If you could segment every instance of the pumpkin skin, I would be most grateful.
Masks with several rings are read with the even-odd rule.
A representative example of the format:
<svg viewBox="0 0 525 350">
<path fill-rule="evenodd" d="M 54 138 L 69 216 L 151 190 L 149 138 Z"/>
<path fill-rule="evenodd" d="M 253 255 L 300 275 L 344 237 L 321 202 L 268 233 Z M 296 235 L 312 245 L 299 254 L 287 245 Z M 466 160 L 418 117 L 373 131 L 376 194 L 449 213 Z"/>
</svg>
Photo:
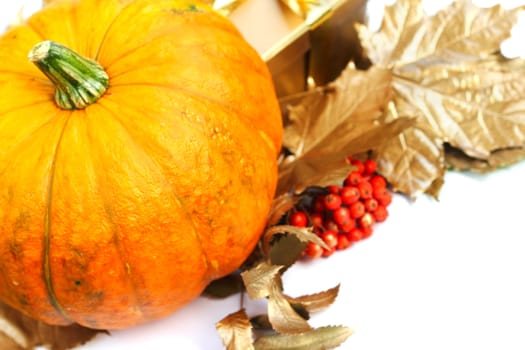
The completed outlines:
<svg viewBox="0 0 525 350">
<path fill-rule="evenodd" d="M 50 324 L 63 325 L 74 323 L 97 329 L 125 328 L 170 314 L 199 295 L 208 283 L 235 270 L 254 248 L 264 228 L 277 182 L 277 159 L 282 137 L 281 116 L 270 75 L 264 63 L 228 20 L 196 1 L 174 0 L 95 0 L 59 1 L 44 8 L 22 24 L 11 28 L 0 37 L 0 182 L 0 300 L 30 316 Z M 26 58 L 33 45 L 44 40 L 54 40 L 99 63 L 109 75 L 109 88 L 99 100 L 83 109 L 63 110 L 54 103 L 55 86 Z"/>
</svg>

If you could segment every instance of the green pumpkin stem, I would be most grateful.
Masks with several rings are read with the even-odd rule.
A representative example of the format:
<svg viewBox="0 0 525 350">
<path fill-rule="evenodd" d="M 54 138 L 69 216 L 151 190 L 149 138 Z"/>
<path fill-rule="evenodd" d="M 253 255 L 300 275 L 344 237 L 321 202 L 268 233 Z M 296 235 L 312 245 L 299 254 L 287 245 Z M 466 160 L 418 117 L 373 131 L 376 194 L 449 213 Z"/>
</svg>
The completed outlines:
<svg viewBox="0 0 525 350">
<path fill-rule="evenodd" d="M 104 94 L 109 85 L 109 78 L 103 67 L 93 60 L 81 56 L 70 49 L 60 44 L 50 41 L 45 41 L 35 45 L 31 50 L 28 57 L 49 79 L 56 86 L 55 101 L 60 108 L 68 110 L 82 109 L 95 102 Z"/>
</svg>

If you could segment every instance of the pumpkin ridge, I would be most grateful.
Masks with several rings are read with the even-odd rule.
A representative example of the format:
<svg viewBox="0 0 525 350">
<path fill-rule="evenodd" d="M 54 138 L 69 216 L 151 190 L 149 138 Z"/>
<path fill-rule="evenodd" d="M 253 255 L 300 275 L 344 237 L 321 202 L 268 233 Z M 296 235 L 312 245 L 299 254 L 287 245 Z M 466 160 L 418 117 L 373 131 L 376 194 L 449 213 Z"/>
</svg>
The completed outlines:
<svg viewBox="0 0 525 350">
<path fill-rule="evenodd" d="M 137 46 L 129 50 L 124 52 L 120 56 L 116 57 L 110 62 L 104 62 L 106 67 L 111 67 L 111 65 L 128 56 L 133 55 L 137 51 L 141 49 L 145 46 L 153 42 L 158 39 L 159 40 L 164 39 L 165 41 L 165 36 L 169 36 L 171 34 L 175 34 L 179 32 L 183 29 L 183 25 L 181 25 L 182 28 L 176 27 L 176 30 L 171 31 L 167 31 L 145 42 L 141 46 Z M 189 48 L 203 46 L 198 44 L 193 45 L 181 45 L 176 47 L 185 48 Z M 98 55 L 102 45 L 100 45 L 97 54 L 96 58 L 98 61 Z"/>
<path fill-rule="evenodd" d="M 124 9 L 130 5 L 130 3 L 129 3 L 124 6 L 121 6 L 120 10 L 118 11 L 111 21 L 107 26 L 101 39 L 98 45 L 94 57 L 93 55 L 93 60 L 97 61 L 98 63 L 98 59 L 100 52 L 100 50 L 102 47 L 107 38 L 108 34 L 113 26 L 115 22 L 120 15 Z"/>
<path fill-rule="evenodd" d="M 264 133 L 265 137 L 264 137 L 258 133 L 257 134 L 269 147 L 276 156 L 278 151 L 273 143 L 273 137 L 267 132 L 254 127 L 254 126 L 246 116 L 247 115 L 234 107 L 236 106 L 228 106 L 222 101 L 184 87 L 179 85 L 168 85 L 152 83 L 128 83 L 124 84 L 110 85 L 108 92 L 112 88 L 135 86 L 142 86 L 160 88 L 171 90 L 175 89 L 186 93 L 187 95 L 196 100 L 205 99 L 205 100 L 213 103 L 225 111 L 234 113 L 241 117 L 238 119 L 249 129 L 255 130 Z M 268 140 L 272 140 L 272 143 L 268 143 Z"/>
<path fill-rule="evenodd" d="M 49 79 L 43 79 L 40 74 L 38 74 L 38 69 L 36 72 L 37 74 L 33 75 L 27 73 L 19 72 L 14 71 L 0 70 L 0 74 L 7 74 L 16 76 L 21 77 L 25 79 L 30 79 L 42 82 L 43 83 L 44 81 L 47 85 L 49 83 Z"/>
<path fill-rule="evenodd" d="M 136 46 L 124 52 L 120 55 L 118 57 L 114 57 L 111 62 L 104 62 L 106 67 L 110 67 L 117 62 L 130 55 L 133 55 L 137 51 L 142 49 L 146 46 L 158 40 L 166 40 L 166 37 L 171 37 L 180 33 L 181 30 L 184 30 L 184 25 L 182 22 L 179 26 L 171 28 L 170 30 L 163 32 Z M 201 47 L 208 41 L 204 40 L 191 45 L 176 45 L 173 47 L 180 48 L 186 48 Z M 225 29 L 224 32 L 230 35 L 233 40 L 238 41 L 238 38 L 232 32 Z M 98 55 L 101 48 L 103 44 L 101 44 L 97 53 L 96 59 L 98 60 Z M 147 65 L 151 67 L 151 64 Z"/>
<path fill-rule="evenodd" d="M 52 197 L 54 178 L 56 166 L 56 162 L 61 142 L 62 139 L 69 120 L 70 120 L 72 113 L 69 113 L 69 115 L 66 119 L 63 126 L 54 151 L 51 166 L 48 182 L 46 205 L 44 221 L 42 264 L 44 282 L 50 303 L 55 309 L 57 313 L 70 323 L 74 322 L 66 313 L 57 298 L 54 289 L 52 277 L 50 258 L 51 230 L 51 221 Z"/>
<path fill-rule="evenodd" d="M 107 66 L 131 54 L 140 48 L 159 38 L 167 35 L 180 34 L 181 31 L 184 32 L 185 28 L 189 23 L 182 21 L 176 25 L 171 24 L 169 30 L 164 31 L 146 41 L 141 43 L 132 49 L 122 53 L 122 54 L 117 57 L 113 57 L 112 62 L 104 62 Z M 111 31 L 117 20 L 124 14 L 128 15 L 125 11 L 135 3 L 140 3 L 140 1 L 132 1 L 124 5 L 108 26 L 104 35 L 98 47 L 95 57 L 98 60 L 101 49 L 103 49 L 107 39 L 108 35 L 113 35 Z M 204 14 L 208 16 L 212 14 L 220 16 L 222 23 L 228 22 L 210 6 L 206 5 L 203 1 L 198 1 L 205 11 L 206 12 L 200 12 L 190 11 L 184 12 L 187 16 L 191 15 L 195 16 Z M 239 34 L 238 30 L 232 25 L 222 25 L 220 29 L 235 36 Z M 167 9 L 161 7 L 165 4 L 170 6 L 173 2 L 173 0 L 164 0 L 162 4 L 159 0 L 155 6 L 155 10 L 166 11 Z M 220 21 L 214 21 L 213 24 L 201 21 L 199 23 L 199 27 L 208 26 L 214 30 L 218 30 L 217 23 Z M 141 4 L 139 8 L 135 10 L 134 16 L 144 16 L 144 9 Z M 147 5 L 150 1 L 141 1 Z"/>
<path fill-rule="evenodd" d="M 42 128 L 46 126 L 54 120 L 60 113 L 60 111 L 57 111 L 57 113 L 46 121 L 40 125 L 26 136 L 21 139 L 16 143 L 15 144 L 11 144 L 9 148 L 5 149 L 4 148 L 5 152 L 6 155 L 10 153 L 21 144 L 31 139 L 32 135 L 36 132 L 37 132 Z M 0 174 L 4 172 L 5 168 L 0 167 Z M 25 106 L 21 106 L 20 110 L 23 110 Z M 13 111 L 19 110 L 17 109 L 13 109 Z M 49 103 L 49 100 L 45 102 Z"/>
<path fill-rule="evenodd" d="M 104 211 L 111 226 L 113 242 L 114 242 L 119 259 L 122 265 L 122 268 L 125 272 L 129 282 L 132 292 L 132 296 L 136 302 L 132 304 L 141 315 L 145 315 L 142 309 L 143 302 L 139 296 L 137 285 L 134 274 L 132 278 L 132 268 L 130 268 L 129 257 L 126 252 L 127 252 L 116 223 L 113 218 L 114 217 L 111 202 L 113 202 L 107 198 L 111 196 L 107 191 L 99 191 L 100 196 L 104 204 Z M 107 173 L 95 171 L 97 185 L 105 181 L 101 178 Z M 82 110 L 85 118 L 91 118 L 89 115 L 89 109 Z M 91 129 L 88 127 L 87 132 L 88 139 L 94 139 L 91 136 Z M 99 190 L 102 186 L 98 185 Z M 100 106 L 100 102 L 96 104 Z"/>
<path fill-rule="evenodd" d="M 94 59 L 98 61 L 99 56 L 100 52 L 104 45 L 111 30 L 115 24 L 117 19 L 121 16 L 124 11 L 133 3 L 131 2 L 123 6 L 119 12 L 113 19 L 109 25 L 107 27 L 103 37 L 102 38 L 98 46 Z M 117 61 L 124 57 L 125 57 L 132 53 L 140 47 L 136 47 L 131 50 L 124 52 L 119 56 L 114 58 L 113 61 Z M 106 66 L 110 66 L 113 62 L 105 62 Z"/>
<path fill-rule="evenodd" d="M 25 21 L 24 24 L 34 32 L 41 40 L 45 40 L 46 38 L 46 36 L 41 32 L 29 21 Z"/>
<path fill-rule="evenodd" d="M 47 104 L 49 103 L 49 99 L 45 99 L 47 100 L 42 100 L 33 102 L 29 104 L 26 104 L 18 106 L 14 108 L 2 111 L 3 114 L 15 112 L 21 110 L 28 108 L 32 108 L 37 106 L 41 104 Z M 43 125 L 47 123 L 48 121 L 45 123 L 41 125 Z"/>
<path fill-rule="evenodd" d="M 111 109 L 99 102 L 98 105 L 112 115 L 116 121 L 120 124 L 123 130 L 129 135 L 131 140 L 135 143 L 140 146 L 144 153 L 151 161 L 161 172 L 162 176 L 169 188 L 172 188 L 171 184 L 167 181 L 168 175 L 167 177 L 165 168 L 161 166 L 157 160 L 147 152 L 148 148 L 144 146 L 137 142 L 137 139 L 126 125 L 116 113 Z M 176 192 L 173 188 L 171 192 L 179 205 L 181 209 L 189 219 L 190 222 L 193 229 L 193 233 L 199 245 L 200 250 L 204 258 L 203 260 L 205 264 L 207 275 L 210 271 L 210 261 L 204 248 L 201 237 L 199 236 L 196 224 L 192 215 L 188 211 L 186 207 L 184 206 L 180 196 Z M 122 108 L 123 106 L 119 107 Z M 209 160 L 208 163 L 209 166 Z"/>
<path fill-rule="evenodd" d="M 141 315 L 145 315 L 141 307 L 144 303 L 139 296 L 137 284 L 135 280 L 135 273 L 132 277 L 132 268 L 130 268 L 129 258 L 126 253 L 127 249 L 125 249 L 123 242 L 119 234 L 119 230 L 117 229 L 117 225 L 113 219 L 112 209 L 107 203 L 111 201 L 106 200 L 104 194 L 101 194 L 104 202 L 104 210 L 112 228 L 112 235 L 113 239 L 119 259 L 122 264 L 122 267 L 125 272 L 132 290 L 133 297 L 136 302 L 132 304 Z"/>
<path fill-rule="evenodd" d="M 160 68 L 164 65 L 172 65 L 172 63 L 167 60 L 160 62 L 154 64 L 150 63 L 146 66 L 139 66 L 131 68 L 128 67 L 126 71 L 121 72 L 117 74 L 112 74 L 110 78 L 113 79 L 123 76 L 129 73 L 140 71 L 142 69 L 147 68 L 158 67 Z M 247 60 L 240 59 L 225 55 L 220 57 L 233 63 L 242 64 L 246 65 Z M 260 76 L 264 77 L 266 75 L 260 66 L 255 65 L 251 65 L 250 68 Z M 189 45 L 182 45 L 176 47 L 178 48 L 186 49 L 193 48 L 199 48 L 203 46 L 200 42 L 199 44 Z M 144 49 L 139 47 L 135 49 L 129 54 L 135 53 L 138 49 Z M 106 70 L 110 70 L 112 65 L 110 64 L 106 66 Z M 127 56 L 123 56 L 111 64 L 114 64 L 117 61 L 126 57 Z M 249 57 L 245 54 L 244 58 L 248 59 Z M 124 84 L 113 85 L 115 86 L 124 85 Z M 166 38 L 161 37 L 162 40 Z"/>
</svg>

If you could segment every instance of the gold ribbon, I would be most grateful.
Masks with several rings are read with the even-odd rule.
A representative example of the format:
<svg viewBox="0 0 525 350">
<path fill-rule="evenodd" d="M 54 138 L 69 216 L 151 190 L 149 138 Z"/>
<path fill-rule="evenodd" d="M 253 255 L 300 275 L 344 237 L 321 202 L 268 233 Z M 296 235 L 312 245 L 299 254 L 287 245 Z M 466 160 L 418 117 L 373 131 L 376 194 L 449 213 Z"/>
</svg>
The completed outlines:
<svg viewBox="0 0 525 350">
<path fill-rule="evenodd" d="M 303 18 L 307 18 L 309 14 L 313 11 L 326 4 L 328 2 L 325 0 L 280 0 L 295 13 Z"/>
<path fill-rule="evenodd" d="M 227 16 L 232 12 L 240 5 L 246 1 L 247 0 L 204 0 L 205 3 L 207 3 L 215 9 L 215 10 L 224 15 Z"/>
<path fill-rule="evenodd" d="M 280 1 L 298 15 L 306 19 L 312 12 L 329 3 L 329 0 L 280 0 Z M 236 8 L 248 0 L 206 0 L 206 2 L 213 6 L 214 9 L 225 15 L 229 15 Z M 278 1 L 276 0 L 265 0 L 268 1 Z"/>
</svg>

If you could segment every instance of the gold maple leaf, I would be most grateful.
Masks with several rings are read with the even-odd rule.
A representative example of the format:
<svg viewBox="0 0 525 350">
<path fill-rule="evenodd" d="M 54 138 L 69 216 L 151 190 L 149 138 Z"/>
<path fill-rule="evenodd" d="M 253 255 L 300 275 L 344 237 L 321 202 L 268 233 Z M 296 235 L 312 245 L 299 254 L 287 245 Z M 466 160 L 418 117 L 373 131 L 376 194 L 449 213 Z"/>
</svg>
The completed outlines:
<svg viewBox="0 0 525 350">
<path fill-rule="evenodd" d="M 284 131 L 284 145 L 292 154 L 280 164 L 278 193 L 283 193 L 291 190 L 300 191 L 309 186 L 323 186 L 339 182 L 349 173 L 350 165 L 344 160 L 349 156 L 376 148 L 388 139 L 398 134 L 412 123 L 407 117 L 385 122 L 382 121 L 383 112 L 391 98 L 391 71 L 375 67 L 365 71 L 355 69 L 350 63 L 337 79 L 326 85 L 308 92 L 297 104 L 289 106 L 286 117 L 289 121 Z"/>
<path fill-rule="evenodd" d="M 360 40 L 373 64 L 392 71 L 393 104 L 385 117 L 386 121 L 409 116 L 416 118 L 416 124 L 375 150 L 375 156 L 381 173 L 386 176 L 395 189 L 414 197 L 425 191 L 436 196 L 443 181 L 446 163 L 444 145 L 456 148 L 469 157 L 483 161 L 488 160 L 495 151 L 503 149 L 520 148 L 525 145 L 525 70 L 516 69 L 516 61 L 501 59 L 498 53 L 501 42 L 510 36 L 511 29 L 524 6 L 509 10 L 496 6 L 489 8 L 479 8 L 470 1 L 456 1 L 433 16 L 426 15 L 421 1 L 409 0 L 398 0 L 395 4 L 386 8 L 381 28 L 376 33 L 360 23 L 356 25 Z"/>
</svg>

